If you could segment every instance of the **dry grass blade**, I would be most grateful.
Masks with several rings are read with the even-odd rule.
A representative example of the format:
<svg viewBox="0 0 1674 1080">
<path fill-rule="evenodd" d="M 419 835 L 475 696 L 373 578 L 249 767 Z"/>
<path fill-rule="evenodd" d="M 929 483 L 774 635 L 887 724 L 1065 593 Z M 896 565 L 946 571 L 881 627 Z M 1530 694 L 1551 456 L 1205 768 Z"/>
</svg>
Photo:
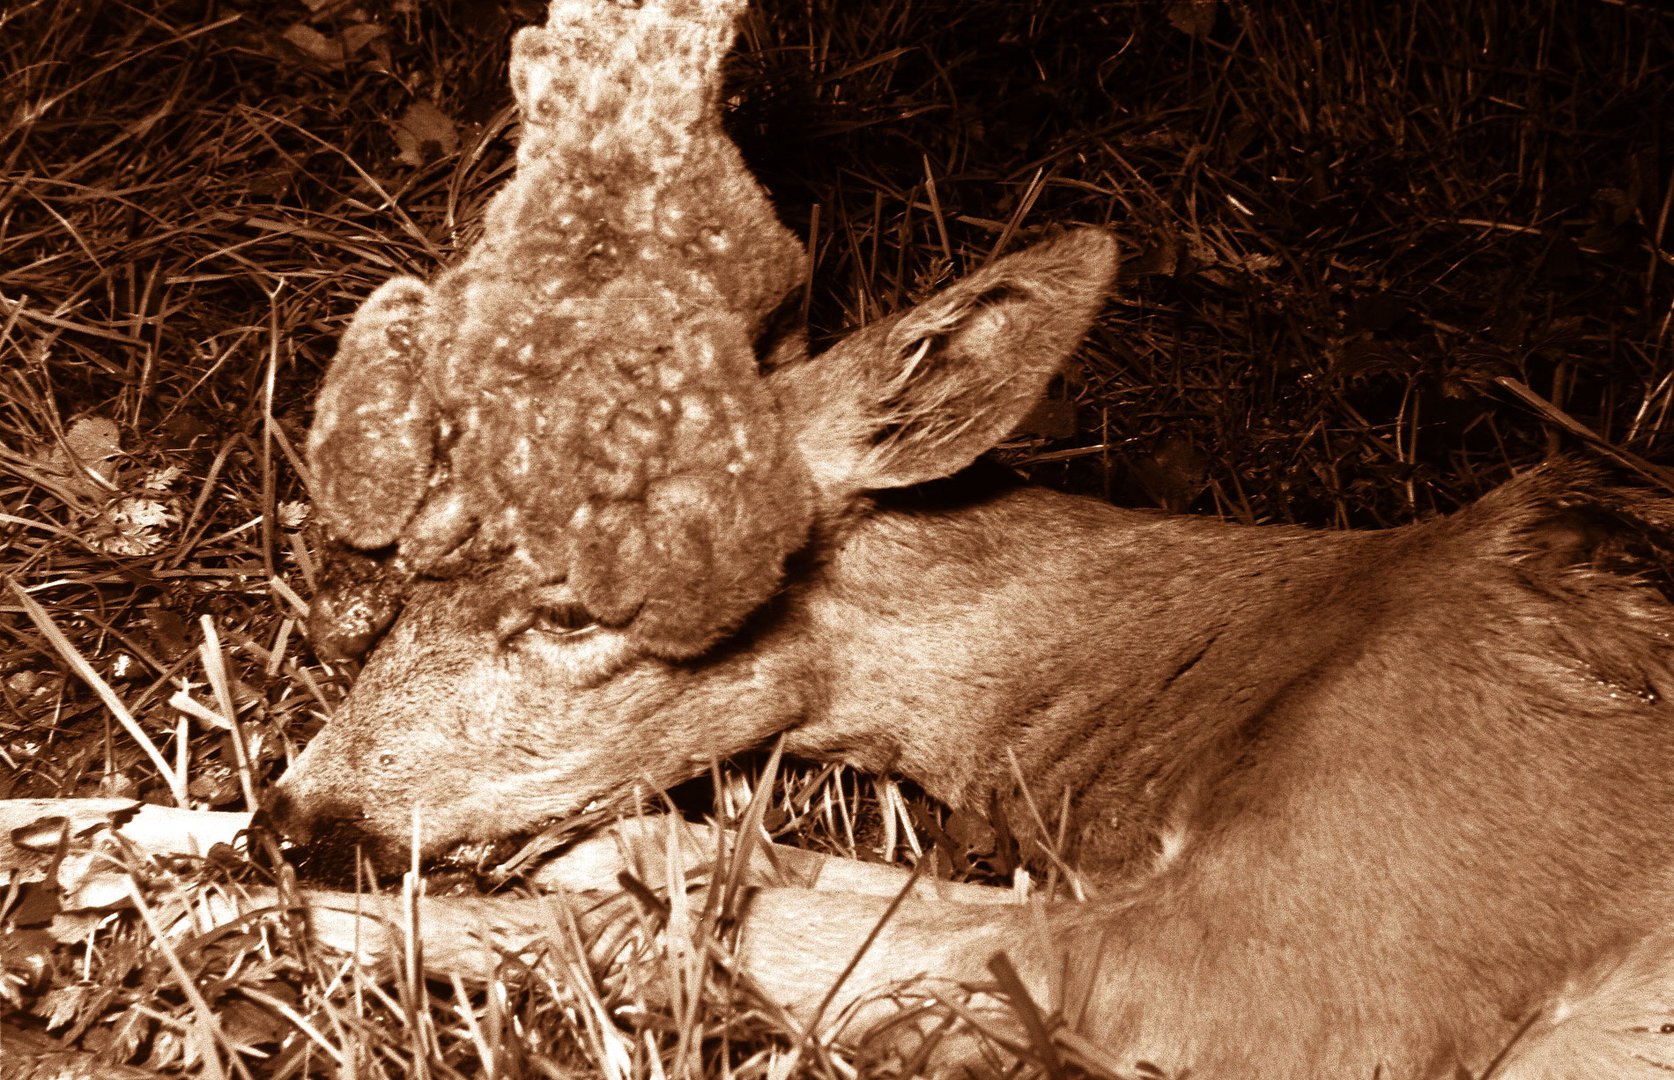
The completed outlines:
<svg viewBox="0 0 1674 1080">
<path fill-rule="evenodd" d="M 68 666 L 90 686 L 138 746 L 145 752 L 166 782 L 177 805 L 187 807 L 188 801 L 183 778 L 172 769 L 157 746 L 135 720 L 123 702 L 81 653 L 57 627 L 48 613 L 14 582 L 12 586 L 13 595 L 23 610 Z"/>
</svg>

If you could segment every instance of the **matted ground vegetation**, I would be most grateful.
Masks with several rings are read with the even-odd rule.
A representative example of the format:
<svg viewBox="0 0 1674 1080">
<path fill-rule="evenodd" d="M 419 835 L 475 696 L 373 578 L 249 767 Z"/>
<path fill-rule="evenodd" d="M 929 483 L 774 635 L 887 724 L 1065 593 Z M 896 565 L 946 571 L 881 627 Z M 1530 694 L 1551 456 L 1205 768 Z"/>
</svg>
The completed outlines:
<svg viewBox="0 0 1674 1080">
<path fill-rule="evenodd" d="M 1139 505 L 1321 526 L 1386 526 L 1449 510 L 1552 451 L 1666 459 L 1674 385 L 1674 119 L 1665 103 L 1674 73 L 1674 15 L 1628 0 L 1453 0 L 914 3 L 759 0 L 731 66 L 729 102 L 738 142 L 816 258 L 809 316 L 816 346 L 1066 223 L 1107 224 L 1124 243 L 1122 285 L 1059 391 L 1008 451 L 1035 478 Z M 297 626 L 314 578 L 298 449 L 335 339 L 360 300 L 394 273 L 430 274 L 472 239 L 481 206 L 509 172 L 515 129 L 505 78 L 509 32 L 542 16 L 537 0 L 17 2 L 0 11 L 0 798 L 114 795 L 234 810 L 259 798 L 345 690 L 352 672 L 315 660 Z M 14 890 L 2 894 L 4 1052 L 58 1075 L 263 1077 L 877 1074 L 911 1066 L 797 1045 L 768 1016 L 711 1002 L 661 1013 L 624 1005 L 583 966 L 561 980 L 509 967 L 491 987 L 371 979 L 302 949 L 279 917 L 164 946 L 132 912 L 83 923 L 49 922 L 50 903 Z M 152 872 L 154 895 L 266 874 L 235 859 Z"/>
</svg>

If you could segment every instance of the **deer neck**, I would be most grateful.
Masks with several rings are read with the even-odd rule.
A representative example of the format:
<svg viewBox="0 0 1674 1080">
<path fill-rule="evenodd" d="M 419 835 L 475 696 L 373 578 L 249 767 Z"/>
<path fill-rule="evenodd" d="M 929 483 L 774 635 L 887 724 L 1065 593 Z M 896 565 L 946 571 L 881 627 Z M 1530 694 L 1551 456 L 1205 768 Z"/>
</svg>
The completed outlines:
<svg viewBox="0 0 1674 1080">
<path fill-rule="evenodd" d="M 1365 632 L 1364 603 L 1376 603 L 1358 572 L 1372 546 L 1398 544 L 1402 533 L 1326 533 L 1287 527 L 1250 527 L 1124 509 L 1035 487 L 973 500 L 882 505 L 860 520 L 818 572 L 801 605 L 805 713 L 786 741 L 791 752 L 910 778 L 947 803 L 985 809 L 995 794 L 1005 801 L 1025 777 L 1032 802 L 1054 817 L 1062 797 L 1080 801 L 1077 819 L 1116 848 L 1149 846 L 1180 798 L 1195 788 L 1267 698 Z M 1227 685 L 1253 687 L 1249 700 L 1228 702 Z"/>
</svg>

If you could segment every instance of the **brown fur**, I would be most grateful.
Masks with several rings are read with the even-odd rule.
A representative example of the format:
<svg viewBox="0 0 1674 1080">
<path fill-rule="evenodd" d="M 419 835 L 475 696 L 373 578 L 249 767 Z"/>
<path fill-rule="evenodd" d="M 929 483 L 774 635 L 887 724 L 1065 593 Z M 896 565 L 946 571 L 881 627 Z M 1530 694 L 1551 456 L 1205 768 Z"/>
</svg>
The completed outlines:
<svg viewBox="0 0 1674 1080">
<path fill-rule="evenodd" d="M 323 844 L 362 840 L 402 863 L 418 807 L 426 853 L 511 835 L 642 786 L 661 787 L 781 733 L 790 752 L 910 777 L 950 804 L 979 806 L 1011 792 L 1010 749 L 1038 804 L 1072 793 L 1080 862 L 1100 897 L 1081 904 L 1005 909 L 907 901 L 838 996 L 838 1009 L 910 975 L 982 981 L 990 956 L 1005 951 L 1035 994 L 1127 1067 L 1140 1060 L 1209 1077 L 1406 1077 L 1482 1068 L 1529 1014 L 1564 985 L 1643 987 L 1646 980 L 1582 975 L 1641 942 L 1627 971 L 1658 971 L 1674 866 L 1671 609 L 1617 557 L 1672 516 L 1667 502 L 1610 488 L 1585 469 L 1555 466 L 1525 474 L 1456 516 L 1379 533 L 1240 526 L 1126 510 L 1028 487 L 976 496 L 938 486 L 873 499 L 873 493 L 952 474 L 1008 431 L 1092 319 L 1114 268 L 1109 238 L 1084 231 L 1012 257 L 816 359 L 780 365 L 768 381 L 823 502 L 814 540 L 792 580 L 728 641 L 689 662 L 657 659 L 609 627 L 567 635 L 540 616 L 572 599 L 559 579 L 534 590 L 501 577 L 423 584 L 342 708 L 285 779 L 276 813 L 292 834 Z M 882 913 L 882 899 L 770 890 L 757 897 L 745 932 L 745 964 L 771 993 L 806 1016 Z M 850 1030 L 887 1020 L 894 1008 L 874 1003 Z"/>
</svg>

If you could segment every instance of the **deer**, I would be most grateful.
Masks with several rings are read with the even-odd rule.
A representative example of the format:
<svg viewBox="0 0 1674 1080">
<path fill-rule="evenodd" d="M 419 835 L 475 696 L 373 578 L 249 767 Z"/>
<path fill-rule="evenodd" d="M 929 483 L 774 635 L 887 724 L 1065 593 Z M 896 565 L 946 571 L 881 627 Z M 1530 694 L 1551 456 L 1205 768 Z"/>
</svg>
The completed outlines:
<svg viewBox="0 0 1674 1080">
<path fill-rule="evenodd" d="M 617 115 L 636 117 L 632 87 L 679 67 L 644 63 L 649 50 L 684 41 L 685 87 L 711 104 L 658 131 L 647 183 L 664 194 L 724 188 L 737 196 L 690 260 L 647 286 L 650 258 L 626 254 L 587 284 L 529 290 L 496 268 L 537 264 L 554 243 L 597 256 L 600 242 L 541 225 L 593 186 L 534 132 L 482 247 L 432 285 L 405 278 L 381 289 L 354 319 L 323 391 L 309 450 L 326 518 L 353 549 L 397 551 L 399 601 L 329 598 L 315 636 L 381 637 L 348 696 L 276 786 L 270 817 L 295 842 L 395 866 L 514 839 L 600 806 L 623 805 L 778 739 L 787 754 L 911 780 L 951 808 L 1067 806 L 1067 854 L 1089 886 L 1086 900 L 1004 905 L 775 887 L 756 889 L 745 907 L 736 960 L 764 994 L 801 1019 L 840 1014 L 855 1039 L 898 1023 L 902 981 L 983 984 L 1000 956 L 1042 1006 L 1119 1066 L 1176 1075 L 1296 1078 L 1660 1074 L 1674 1058 L 1674 829 L 1674 608 L 1662 590 L 1674 498 L 1570 458 L 1529 469 L 1456 514 L 1378 531 L 1322 531 L 1129 509 L 987 475 L 977 460 L 1018 426 L 1102 312 L 1117 270 L 1117 241 L 1102 227 L 1074 228 L 993 262 L 912 307 L 867 325 L 816 356 L 777 302 L 805 270 L 713 124 L 713 59 L 726 48 L 738 5 L 720 0 L 651 0 L 640 9 L 563 0 L 514 42 L 513 81 L 526 119 L 567 115 L 582 86 L 630 87 Z M 552 482 L 589 449 L 551 433 L 589 410 L 664 418 L 666 437 L 635 442 L 660 463 L 644 481 Z M 705 324 L 700 363 L 654 351 L 678 372 L 610 382 L 588 366 L 624 338 L 692 341 L 680 288 L 713 299 L 731 322 Z M 558 47 L 583 28 L 616 46 L 565 67 Z M 623 501 L 654 524 L 591 533 Z M 619 219 L 665 220 L 631 196 Z M 598 115 L 574 123 L 598 146 Z M 531 342 L 563 355 L 544 369 Z M 565 335 L 542 330 L 561 308 Z"/>
</svg>

